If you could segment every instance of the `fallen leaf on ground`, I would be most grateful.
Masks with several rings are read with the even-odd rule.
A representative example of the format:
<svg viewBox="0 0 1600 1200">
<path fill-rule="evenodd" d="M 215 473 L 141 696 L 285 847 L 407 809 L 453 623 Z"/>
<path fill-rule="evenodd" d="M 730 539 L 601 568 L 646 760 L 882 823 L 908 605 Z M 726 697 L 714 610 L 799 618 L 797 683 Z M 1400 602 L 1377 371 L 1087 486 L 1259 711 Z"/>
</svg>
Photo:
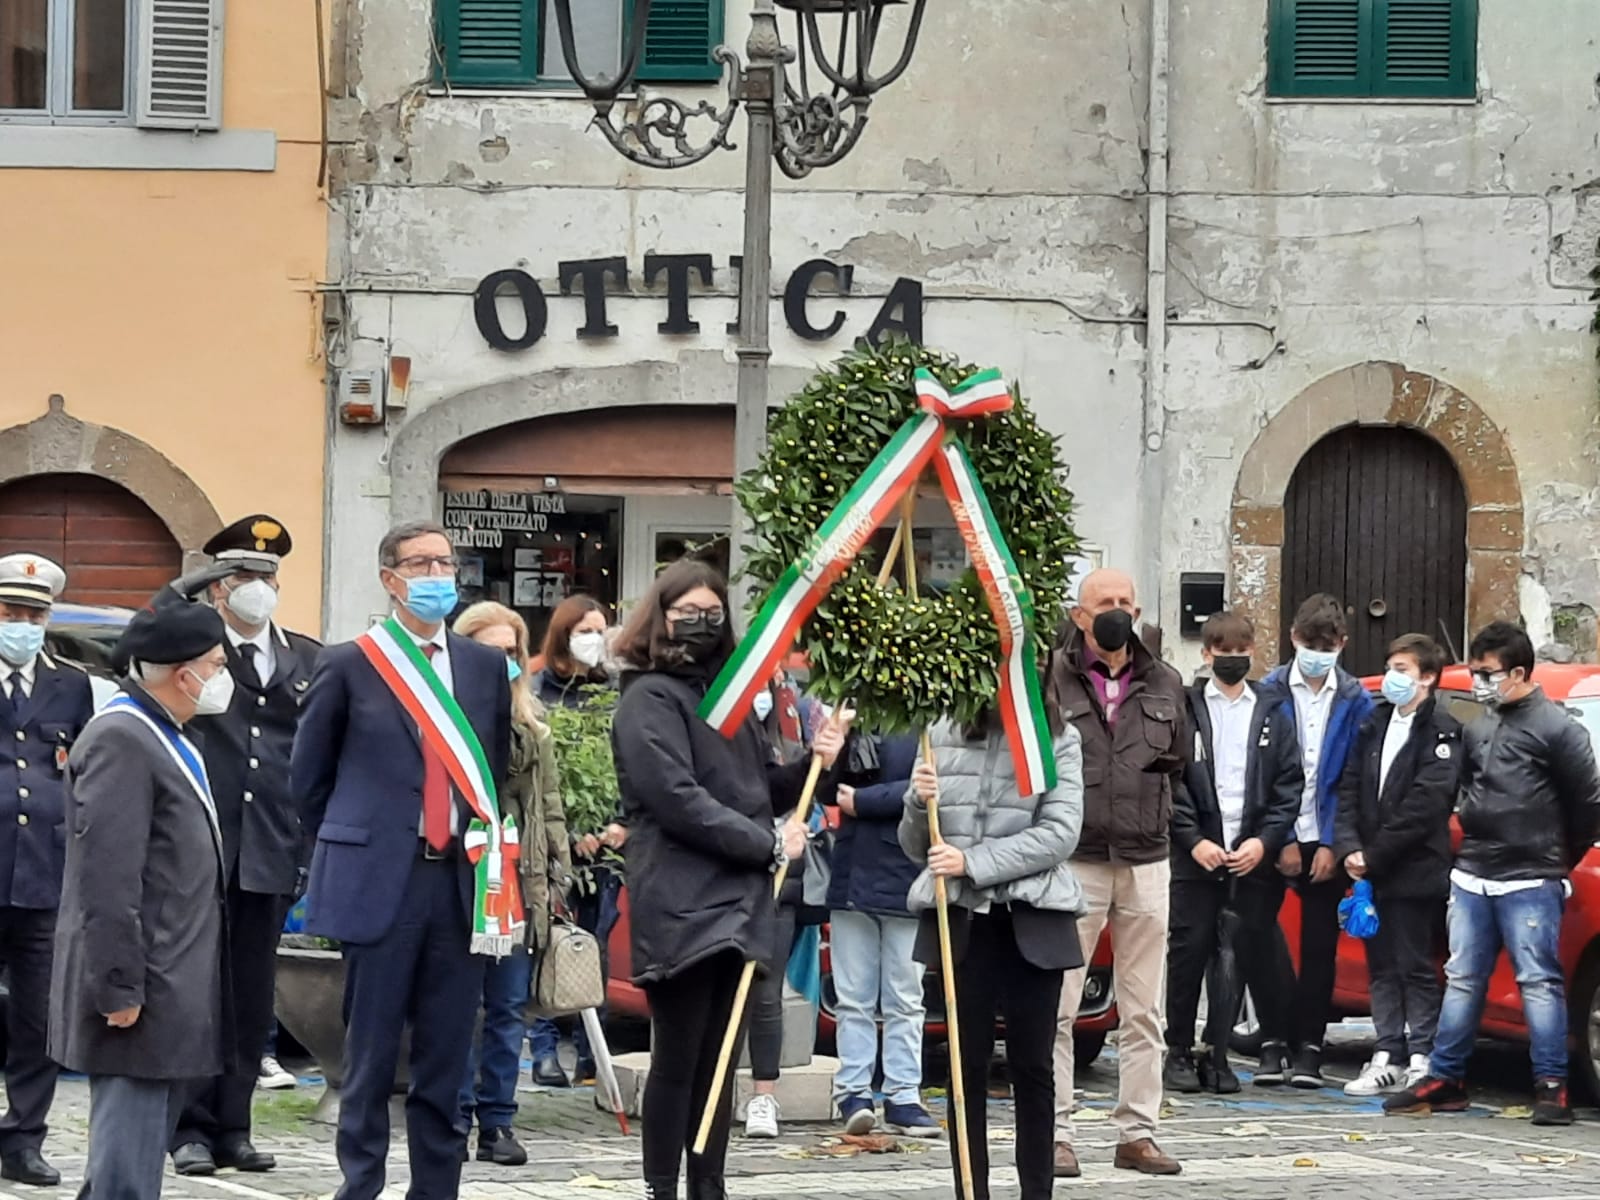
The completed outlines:
<svg viewBox="0 0 1600 1200">
<path fill-rule="evenodd" d="M 618 1191 L 629 1189 L 632 1181 L 624 1180 L 607 1180 L 591 1174 L 576 1177 L 569 1182 L 569 1186 L 576 1188 Z"/>
<path fill-rule="evenodd" d="M 781 1156 L 786 1158 L 807 1159 L 829 1159 L 855 1157 L 864 1154 L 882 1154 L 903 1152 L 904 1148 L 895 1137 L 886 1134 L 848 1135 L 826 1138 L 816 1145 L 791 1152 L 784 1152 Z"/>
<path fill-rule="evenodd" d="M 1535 1154 L 1527 1153 L 1519 1153 L 1517 1156 L 1522 1162 L 1535 1165 L 1564 1166 L 1572 1165 L 1580 1160 L 1578 1155 Z"/>
<path fill-rule="evenodd" d="M 942 1088 L 928 1088 L 923 1091 L 924 1098 L 933 1099 L 942 1099 L 946 1098 L 948 1094 L 946 1089 Z"/>
<path fill-rule="evenodd" d="M 1016 1132 L 1014 1128 L 1004 1127 L 1006 1128 L 990 1128 L 988 1132 L 988 1140 L 992 1142 L 1014 1142 L 1016 1138 Z"/>
<path fill-rule="evenodd" d="M 1084 1099 L 1092 1099 L 1105 1100 L 1113 1098 L 1111 1093 L 1094 1091 L 1083 1091 L 1081 1094 Z"/>
<path fill-rule="evenodd" d="M 1523 1120 L 1532 1117 L 1532 1109 L 1527 1106 L 1518 1105 L 1504 1108 L 1497 1115 L 1500 1119 Z"/>
<path fill-rule="evenodd" d="M 1347 1143 L 1358 1143 L 1367 1141 L 1369 1139 L 1364 1134 L 1357 1132 L 1349 1132 L 1342 1135 L 1342 1140 Z"/>
<path fill-rule="evenodd" d="M 1100 1121 L 1109 1120 L 1111 1115 L 1110 1111 L 1105 1109 L 1081 1108 L 1072 1113 L 1072 1120 L 1077 1121 Z"/>
<path fill-rule="evenodd" d="M 1159 1110 L 1159 1114 L 1160 1119 L 1166 1120 L 1174 1118 L 1177 1114 L 1176 1109 L 1170 1106 L 1165 1105 Z"/>
<path fill-rule="evenodd" d="M 1269 1127 L 1260 1123 L 1247 1123 L 1236 1126 L 1222 1128 L 1220 1132 L 1227 1136 L 1239 1138 L 1250 1137 L 1269 1136 L 1271 1132 Z"/>
<path fill-rule="evenodd" d="M 1319 1166 L 1318 1161 L 1309 1157 L 1301 1157 L 1294 1160 L 1292 1165 L 1296 1168 L 1314 1168 Z"/>
</svg>

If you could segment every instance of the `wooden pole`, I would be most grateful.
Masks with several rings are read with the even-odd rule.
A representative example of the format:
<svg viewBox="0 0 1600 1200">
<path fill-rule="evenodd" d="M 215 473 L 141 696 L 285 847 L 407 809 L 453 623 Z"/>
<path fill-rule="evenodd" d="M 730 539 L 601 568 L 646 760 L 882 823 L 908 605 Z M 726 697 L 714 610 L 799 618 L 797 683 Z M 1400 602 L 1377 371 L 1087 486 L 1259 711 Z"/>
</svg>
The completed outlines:
<svg viewBox="0 0 1600 1200">
<path fill-rule="evenodd" d="M 728 1024 L 725 1031 L 710 1091 L 693 1146 L 693 1153 L 703 1155 L 713 1128 L 722 1093 L 727 1084 L 756 965 L 752 959 L 744 964 Z M 808 820 L 814 795 L 823 767 L 821 757 L 813 754 L 795 817 L 802 825 Z M 778 899 L 788 875 L 789 863 L 785 862 L 774 874 L 773 885 L 774 901 Z"/>
<path fill-rule="evenodd" d="M 975 1194 L 966 1116 L 957 998 L 949 917 L 948 887 L 945 876 L 935 876 L 934 881 L 942 983 L 946 1011 L 947 1045 L 951 1066 L 950 1127 L 954 1139 L 961 1186 L 960 1200 L 972 1200 Z M 912 527 L 916 497 L 914 488 L 907 495 L 903 505 L 899 534 L 904 558 L 906 592 L 914 600 L 918 591 L 914 539 Z M 942 844 L 937 798 L 927 801 L 930 842 L 933 847 Z M 921 757 L 931 768 L 934 764 L 930 735 L 925 730 L 921 737 Z"/>
</svg>

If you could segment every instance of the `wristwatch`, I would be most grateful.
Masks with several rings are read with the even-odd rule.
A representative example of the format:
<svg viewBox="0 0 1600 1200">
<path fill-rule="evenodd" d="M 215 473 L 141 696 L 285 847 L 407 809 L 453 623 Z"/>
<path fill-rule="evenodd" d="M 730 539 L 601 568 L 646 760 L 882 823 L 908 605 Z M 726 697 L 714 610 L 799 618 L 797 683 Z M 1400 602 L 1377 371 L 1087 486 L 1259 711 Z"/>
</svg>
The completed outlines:
<svg viewBox="0 0 1600 1200">
<path fill-rule="evenodd" d="M 780 828 L 774 831 L 773 861 L 769 869 L 774 874 L 779 870 L 787 866 L 790 860 L 785 848 L 785 841 L 782 829 Z"/>
</svg>

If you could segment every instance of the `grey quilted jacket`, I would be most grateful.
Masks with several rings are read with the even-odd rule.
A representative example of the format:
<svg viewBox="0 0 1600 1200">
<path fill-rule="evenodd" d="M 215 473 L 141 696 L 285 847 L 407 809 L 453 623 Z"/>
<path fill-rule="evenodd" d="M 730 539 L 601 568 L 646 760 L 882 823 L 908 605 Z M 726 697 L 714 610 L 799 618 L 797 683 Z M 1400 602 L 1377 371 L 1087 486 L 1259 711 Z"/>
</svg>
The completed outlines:
<svg viewBox="0 0 1600 1200">
<path fill-rule="evenodd" d="M 1069 862 L 1077 844 L 1083 817 L 1082 749 L 1079 734 L 1070 726 L 1054 738 L 1057 787 L 1036 796 L 1018 796 L 1013 760 L 1003 732 L 996 730 L 984 741 L 969 741 L 954 724 L 942 720 L 929 735 L 939 779 L 939 815 L 942 838 L 965 852 L 966 875 L 947 884 L 951 903 L 974 910 L 988 903 L 1023 903 L 1036 908 L 1077 914 L 1083 910 L 1083 893 Z M 925 864 L 930 843 L 927 808 L 913 789 L 908 789 L 899 835 L 902 848 L 917 864 Z M 934 907 L 934 886 L 931 874 L 924 868 L 910 890 L 908 901 L 913 912 Z"/>
</svg>

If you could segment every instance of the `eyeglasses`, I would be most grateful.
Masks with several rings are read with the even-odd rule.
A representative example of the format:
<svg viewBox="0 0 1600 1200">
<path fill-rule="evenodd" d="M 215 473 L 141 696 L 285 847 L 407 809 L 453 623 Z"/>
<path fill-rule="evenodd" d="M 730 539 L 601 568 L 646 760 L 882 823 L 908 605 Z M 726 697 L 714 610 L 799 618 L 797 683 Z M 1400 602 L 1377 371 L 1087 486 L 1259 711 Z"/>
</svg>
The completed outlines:
<svg viewBox="0 0 1600 1200">
<path fill-rule="evenodd" d="M 704 609 L 692 606 L 684 607 L 673 606 L 667 609 L 667 615 L 675 621 L 692 621 L 704 618 L 711 627 L 719 627 L 725 622 L 726 616 L 725 610 L 721 607 Z"/>
<path fill-rule="evenodd" d="M 455 574 L 459 566 L 459 558 L 453 556 L 414 556 L 399 560 L 394 567 L 397 571 L 433 574 Z"/>
</svg>

